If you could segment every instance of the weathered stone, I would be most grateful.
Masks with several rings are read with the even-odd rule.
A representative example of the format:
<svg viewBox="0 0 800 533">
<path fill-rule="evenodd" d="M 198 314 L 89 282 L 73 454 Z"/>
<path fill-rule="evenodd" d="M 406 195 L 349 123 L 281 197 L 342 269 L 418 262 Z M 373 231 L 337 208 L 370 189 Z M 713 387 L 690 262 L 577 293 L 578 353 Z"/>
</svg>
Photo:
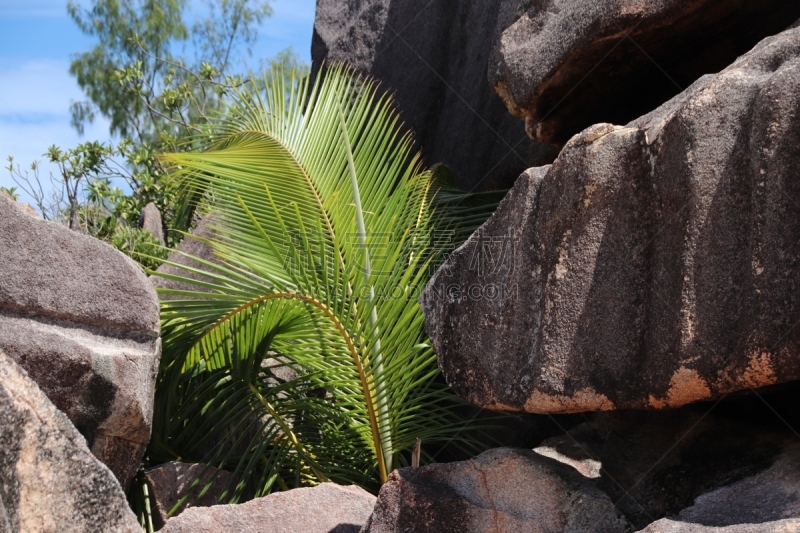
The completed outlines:
<svg viewBox="0 0 800 533">
<path fill-rule="evenodd" d="M 90 453 L 83 438 L 62 412 L 57 409 L 15 361 L 0 351 L 0 531 L 57 533 L 76 532 L 114 532 L 137 533 L 141 530 L 113 473 Z"/>
<path fill-rule="evenodd" d="M 170 518 L 161 532 L 166 533 L 216 533 L 222 531 L 235 531 L 241 533 L 297 533 L 357 533 L 368 518 L 375 503 L 375 497 L 357 486 L 341 486 L 331 483 L 324 483 L 313 488 L 302 488 L 273 494 L 238 505 L 218 505 L 211 507 L 192 507 L 177 517 Z"/>
<path fill-rule="evenodd" d="M 139 227 L 149 232 L 163 245 L 165 242 L 163 226 L 161 214 L 157 206 L 152 201 L 145 206 L 140 216 Z"/>
<path fill-rule="evenodd" d="M 788 519 L 771 522 L 750 524 L 741 524 L 725 527 L 721 527 L 705 526 L 700 524 L 690 523 L 669 519 L 663 519 L 653 523 L 641 531 L 641 533 L 800 533 L 800 520 L 796 519 Z"/>
<path fill-rule="evenodd" d="M 790 518 L 796 519 L 800 524 L 800 440 L 780 454 L 770 467 L 756 474 L 698 497 L 693 505 L 681 511 L 676 518 L 680 521 L 719 527 L 753 523 L 761 523 Z"/>
<path fill-rule="evenodd" d="M 25 368 L 54 404 L 65 413 L 86 438 L 93 453 L 113 471 L 124 488 L 134 475 L 150 436 L 155 380 L 160 352 L 158 302 L 155 292 L 140 267 L 124 255 L 98 240 L 71 231 L 60 225 L 31 217 L 5 196 L 0 195 L 0 296 L 0 348 Z"/>
<path fill-rule="evenodd" d="M 681 409 L 658 412 L 633 411 L 598 414 L 593 421 L 575 427 L 566 435 L 545 440 L 540 447 L 553 451 L 551 456 L 577 468 L 591 461 L 601 465 L 599 477 L 594 479 L 596 486 L 609 496 L 618 508 L 636 528 L 641 528 L 657 519 L 674 516 L 678 520 L 718 526 L 800 517 L 800 461 L 800 442 L 759 398 L 751 397 L 749 403 L 741 399 L 726 411 L 720 407 L 708 413 L 712 405 L 702 404 Z M 776 424 L 764 424 L 771 417 Z"/>
<path fill-rule="evenodd" d="M 684 93 L 626 127 L 597 124 L 571 139 L 550 168 L 534 169 L 522 176 L 491 219 L 444 263 L 422 295 L 426 324 L 446 380 L 459 395 L 485 408 L 540 413 L 559 413 L 634 408 L 662 409 L 720 397 L 730 392 L 800 379 L 800 261 L 800 180 L 796 179 L 800 158 L 800 29 L 792 29 L 765 40 L 720 74 L 703 77 Z"/>
<path fill-rule="evenodd" d="M 175 263 L 182 266 L 207 271 L 208 267 L 186 256 L 192 256 L 204 261 L 219 264 L 219 260 L 210 247 L 204 240 L 213 239 L 216 235 L 213 215 L 207 215 L 199 220 L 196 226 L 169 255 L 168 262 L 163 264 L 157 269 L 158 273 L 175 276 L 187 277 L 191 279 L 206 282 L 212 280 L 199 274 L 189 272 L 170 263 Z M 151 283 L 157 288 L 173 290 L 194 291 L 205 291 L 203 288 L 157 276 L 150 276 Z M 172 297 L 163 293 L 160 298 L 166 300 Z"/>
<path fill-rule="evenodd" d="M 527 139 L 522 124 L 508 113 L 487 82 L 486 67 L 497 25 L 514 16 L 499 8 L 496 2 L 455 2 L 448 0 L 318 0 L 312 45 L 313 66 L 316 72 L 323 61 L 333 62 L 344 61 L 381 81 L 383 88 L 393 93 L 404 121 L 413 131 L 428 164 L 443 163 L 451 168 L 463 188 L 482 190 L 510 187 L 521 171 L 528 167 L 548 163 L 556 156 L 555 149 Z"/>
<path fill-rule="evenodd" d="M 144 473 L 149 491 L 155 528 L 159 529 L 163 527 L 169 517 L 169 511 L 186 495 L 186 500 L 171 516 L 177 516 L 189 507 L 205 507 L 216 505 L 231 479 L 231 473 L 207 465 L 176 462 L 172 461 L 149 469 Z M 201 491 L 207 491 L 202 496 L 198 497 Z M 197 485 L 193 486 L 195 480 L 200 480 Z"/>
<path fill-rule="evenodd" d="M 595 0 L 591 1 L 571 0 L 504 0 L 500 9 L 517 12 L 506 24 L 499 27 L 488 69 L 490 83 L 514 115 L 525 119 L 527 131 L 532 138 L 562 144 L 579 131 L 595 123 L 623 124 L 655 108 L 687 87 L 702 75 L 720 71 L 754 46 L 759 40 L 782 31 L 800 16 L 800 4 L 784 0 L 764 0 L 757 2 L 745 0 Z"/>
<path fill-rule="evenodd" d="M 555 532 L 629 532 L 629 526 L 608 497 L 571 468 L 526 450 L 502 448 L 488 451 L 469 461 L 395 470 L 381 489 L 373 514 L 362 533 L 397 533 L 411 531 L 418 533 L 453 533 L 490 531 L 498 533 Z"/>
</svg>

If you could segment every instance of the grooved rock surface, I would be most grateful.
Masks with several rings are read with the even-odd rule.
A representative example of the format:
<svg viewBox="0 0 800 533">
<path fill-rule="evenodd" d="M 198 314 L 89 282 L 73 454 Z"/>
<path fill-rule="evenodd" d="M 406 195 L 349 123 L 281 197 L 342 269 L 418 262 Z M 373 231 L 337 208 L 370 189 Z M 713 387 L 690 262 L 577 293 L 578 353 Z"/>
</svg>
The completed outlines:
<svg viewBox="0 0 800 533">
<path fill-rule="evenodd" d="M 169 510 L 182 498 L 188 494 L 187 500 L 172 516 L 177 516 L 189 507 L 205 507 L 216 505 L 231 478 L 231 473 L 203 464 L 182 463 L 173 461 L 149 469 L 144 473 L 149 491 L 155 528 L 159 529 L 163 527 L 169 516 Z M 191 486 L 198 478 L 201 482 L 195 487 Z M 198 498 L 199 493 L 203 490 L 207 490 L 205 494 Z M 210 487 L 205 488 L 210 482 Z"/>
<path fill-rule="evenodd" d="M 532 169 L 521 177 L 491 219 L 446 261 L 430 282 L 422 298 L 426 325 L 446 380 L 462 398 L 488 409 L 549 413 L 562 413 L 633 408 L 663 409 L 720 397 L 730 392 L 800 379 L 800 183 L 800 29 L 791 29 L 763 41 L 721 73 L 704 77 L 677 97 L 625 127 L 598 123 L 572 138 L 550 168 Z"/>
<path fill-rule="evenodd" d="M 84 439 L 65 416 L 52 404 L 41 390 L 11 358 L 0 352 L 0 532 L 70 533 L 85 532 L 137 533 L 141 531 L 117 481 L 109 470 L 89 452 Z"/>
<path fill-rule="evenodd" d="M 602 122 L 623 124 L 655 108 L 703 75 L 721 70 L 764 38 L 782 31 L 800 16 L 800 4 L 790 0 L 595 0 L 503 0 L 501 9 L 514 13 L 509 22 L 499 27 L 488 67 L 488 80 L 513 114 L 525 120 L 528 133 L 532 138 L 561 144 L 589 125 Z"/>
<path fill-rule="evenodd" d="M 125 488 L 135 473 L 150 437 L 155 379 L 160 355 L 158 298 L 140 267 L 121 253 L 95 239 L 72 231 L 60 225 L 31 217 L 6 195 L 0 196 L 0 348 L 21 365 L 48 396 L 55 406 L 64 412 L 86 438 L 93 453 L 111 469 Z"/>
<path fill-rule="evenodd" d="M 502 102 L 487 82 L 486 69 L 496 27 L 513 21 L 513 11 L 494 1 L 457 2 L 452 0 L 317 0 L 312 49 L 313 68 L 316 73 L 323 61 L 332 62 L 345 61 L 380 80 L 384 89 L 393 93 L 405 122 L 414 132 L 427 164 L 444 163 L 452 170 L 462 188 L 484 190 L 510 187 L 520 172 L 529 167 L 548 163 L 556 156 L 556 149 L 527 139 L 523 124 L 507 112 Z"/>
<path fill-rule="evenodd" d="M 340 486 L 333 483 L 324 483 L 312 488 L 302 488 L 276 493 L 238 505 L 218 505 L 211 507 L 193 507 L 186 510 L 179 516 L 170 518 L 161 532 L 166 533 L 215 533 L 226 531 L 241 533 L 357 533 L 370 515 L 375 503 L 375 497 L 357 486 Z"/>
<path fill-rule="evenodd" d="M 416 533 L 454 533 L 490 531 L 495 533 L 584 532 L 606 533 L 630 531 L 629 526 L 608 497 L 571 468 L 527 450 L 500 448 L 488 451 L 469 461 L 395 470 L 381 489 L 374 511 L 361 533 L 398 533 L 412 531 Z"/>
</svg>

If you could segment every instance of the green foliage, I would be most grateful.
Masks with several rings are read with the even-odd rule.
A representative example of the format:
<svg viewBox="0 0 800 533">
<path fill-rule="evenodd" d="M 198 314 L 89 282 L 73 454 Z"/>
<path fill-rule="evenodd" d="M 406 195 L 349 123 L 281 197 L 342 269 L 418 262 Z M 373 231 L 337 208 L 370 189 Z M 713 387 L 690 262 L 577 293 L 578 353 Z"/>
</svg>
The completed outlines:
<svg viewBox="0 0 800 533">
<path fill-rule="evenodd" d="M 255 27 L 272 12 L 266 0 L 221 0 L 190 10 L 189 14 L 208 9 L 207 16 L 190 25 L 186 17 L 186 0 L 94 0 L 90 9 L 83 9 L 73 3 L 68 4 L 69 14 L 83 32 L 98 39 L 92 50 L 74 56 L 69 69 L 91 101 L 73 103 L 73 124 L 80 132 L 86 122 L 93 120 L 95 109 L 111 120 L 111 132 L 165 149 L 176 149 L 180 141 L 200 122 L 208 121 L 210 115 L 224 107 L 224 96 L 233 88 L 241 84 L 242 77 L 231 74 L 232 58 L 248 53 L 257 36 Z M 192 55 L 176 54 L 177 49 L 190 42 L 194 51 Z"/>
<path fill-rule="evenodd" d="M 49 147 L 44 157 L 57 168 L 57 174 L 49 177 L 50 188 L 46 189 L 40 174 L 39 162 L 33 162 L 28 170 L 22 170 L 10 156 L 6 168 L 20 188 L 32 197 L 44 219 L 63 223 L 72 229 L 79 230 L 111 244 L 147 268 L 156 268 L 166 256 L 167 250 L 149 233 L 138 228 L 139 217 L 145 205 L 153 201 L 169 223 L 178 216 L 177 201 L 181 197 L 173 179 L 154 179 L 147 164 L 156 160 L 147 151 L 147 147 L 136 146 L 129 142 L 123 143 L 116 147 L 95 142 L 86 142 L 66 151 L 54 146 Z M 113 184 L 122 180 L 138 193 L 132 196 Z M 170 234 L 172 240 L 178 235 Z"/>
<path fill-rule="evenodd" d="M 192 197 L 186 198 L 154 153 L 189 149 L 198 124 L 206 124 L 224 115 L 229 97 L 248 75 L 235 72 L 257 38 L 257 27 L 271 12 L 268 0 L 223 0 L 198 7 L 183 0 L 94 0 L 87 8 L 70 1 L 67 11 L 81 31 L 97 40 L 91 50 L 73 56 L 70 69 L 89 100 L 72 104 L 72 124 L 79 132 L 100 113 L 110 120 L 111 133 L 123 137 L 116 147 L 90 141 L 66 150 L 54 146 L 43 156 L 58 169 L 49 176 L 40 176 L 40 165 L 36 160 L 24 171 L 11 157 L 7 168 L 16 182 L 33 200 L 45 219 L 58 221 L 109 242 L 147 267 L 154 267 L 167 251 L 154 248 L 154 240 L 137 228 L 143 207 L 153 201 L 162 214 L 167 247 L 174 247 L 192 223 Z M 295 67 L 307 73 L 308 69 L 289 48 L 264 65 L 268 68 Z"/>
<path fill-rule="evenodd" d="M 424 169 L 390 102 L 373 83 L 339 66 L 328 70 L 310 91 L 306 79 L 299 81 L 276 73 L 257 90 L 242 91 L 225 121 L 204 131 L 202 149 L 163 157 L 189 183 L 206 189 L 212 198 L 218 237 L 208 241 L 221 264 L 199 260 L 206 272 L 183 266 L 184 276 L 161 276 L 193 286 L 194 290 L 162 290 L 162 360 L 157 386 L 153 436 L 148 452 L 151 461 L 202 461 L 235 473 L 225 498 L 231 500 L 329 480 L 376 489 L 394 468 L 408 465 L 413 444 L 420 438 L 427 462 L 442 448 L 474 452 L 490 440 L 458 415 L 464 405 L 441 381 L 435 355 L 424 333 L 418 296 L 447 247 L 437 247 L 441 232 L 457 219 L 455 191 L 445 203 L 433 203 L 442 187 L 435 174 Z"/>
<path fill-rule="evenodd" d="M 18 201 L 19 199 L 19 194 L 15 191 L 17 191 L 17 187 L 12 187 L 8 188 L 4 187 L 0 187 L 0 193 L 4 193 L 11 197 L 13 200 Z"/>
</svg>

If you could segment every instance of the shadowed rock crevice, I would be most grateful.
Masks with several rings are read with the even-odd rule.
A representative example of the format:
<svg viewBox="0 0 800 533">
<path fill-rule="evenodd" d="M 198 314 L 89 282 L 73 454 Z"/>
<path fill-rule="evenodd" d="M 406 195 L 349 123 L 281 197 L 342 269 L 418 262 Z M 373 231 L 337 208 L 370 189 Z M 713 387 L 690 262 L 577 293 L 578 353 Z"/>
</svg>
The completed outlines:
<svg viewBox="0 0 800 533">
<path fill-rule="evenodd" d="M 529 136 L 544 142 L 563 144 L 573 135 L 594 123 L 623 124 L 657 107 L 682 91 L 703 75 L 722 70 L 764 38 L 782 31 L 800 16 L 800 4 L 785 0 L 767 0 L 755 2 L 744 0 L 641 1 L 637 0 L 582 2 L 563 0 L 547 0 L 535 3 L 507 0 L 518 9 L 517 19 L 500 31 L 489 63 L 489 81 L 514 115 L 525 120 Z"/>
</svg>

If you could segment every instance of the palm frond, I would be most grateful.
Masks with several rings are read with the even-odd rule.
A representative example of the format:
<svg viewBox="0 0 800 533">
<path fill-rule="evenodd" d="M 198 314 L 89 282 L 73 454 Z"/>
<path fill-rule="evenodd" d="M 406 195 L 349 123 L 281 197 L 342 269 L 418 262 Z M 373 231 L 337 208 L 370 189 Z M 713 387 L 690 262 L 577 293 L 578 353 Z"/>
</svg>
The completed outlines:
<svg viewBox="0 0 800 533">
<path fill-rule="evenodd" d="M 387 96 L 372 82 L 341 66 L 333 66 L 309 88 L 307 79 L 288 82 L 281 73 L 256 86 L 265 89 L 241 93 L 225 118 L 200 136 L 201 151 L 164 155 L 163 159 L 181 179 L 207 191 L 215 214 L 215 238 L 208 241 L 219 261 L 202 261 L 202 280 L 195 279 L 199 271 L 172 263 L 186 272 L 186 277 L 168 276 L 197 290 L 166 291 L 172 297 L 162 302 L 163 356 L 157 394 L 158 406 L 150 455 L 167 459 L 199 460 L 233 470 L 239 483 L 229 494 L 234 500 L 248 493 L 263 494 L 273 489 L 332 480 L 375 488 L 399 464 L 404 464 L 416 440 L 480 447 L 452 407 L 462 404 L 439 380 L 436 359 L 424 333 L 418 297 L 445 247 L 437 247 L 437 233 L 464 218 L 471 224 L 489 209 L 450 189 L 430 171 L 424 169 Z M 277 379 L 275 369 L 290 371 L 290 379 Z"/>
</svg>

